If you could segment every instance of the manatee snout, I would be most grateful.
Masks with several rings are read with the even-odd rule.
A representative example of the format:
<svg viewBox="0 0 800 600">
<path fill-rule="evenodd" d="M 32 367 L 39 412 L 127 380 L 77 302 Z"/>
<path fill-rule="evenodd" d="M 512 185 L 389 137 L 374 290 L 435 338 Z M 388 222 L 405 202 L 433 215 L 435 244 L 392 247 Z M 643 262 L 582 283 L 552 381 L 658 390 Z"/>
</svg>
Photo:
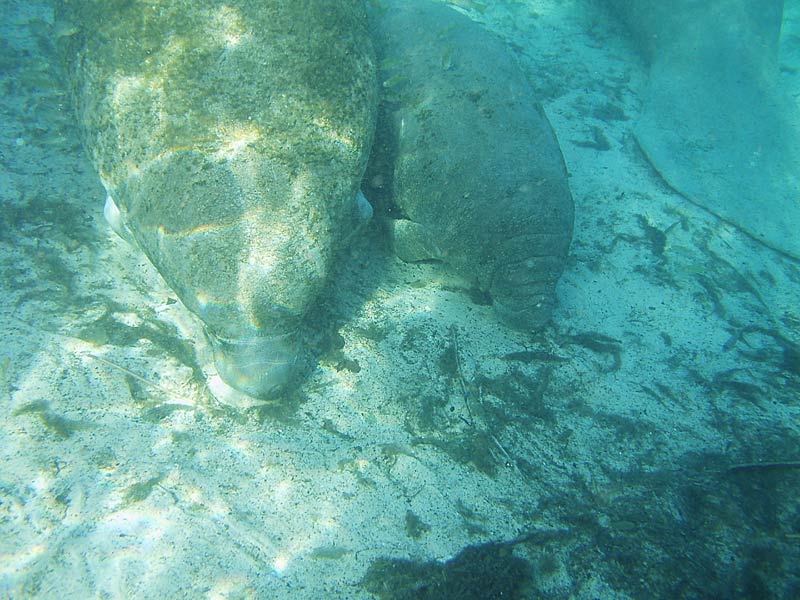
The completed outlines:
<svg viewBox="0 0 800 600">
<path fill-rule="evenodd" d="M 542 324 L 547 323 L 556 305 L 556 301 L 553 293 L 549 291 L 542 291 L 537 294 L 527 291 L 516 294 L 492 294 L 492 306 L 495 312 L 505 323 L 519 330 L 527 330 L 531 328 L 531 324 Z"/>
<path fill-rule="evenodd" d="M 523 258 L 516 260 L 501 261 L 494 272 L 488 289 L 495 313 L 505 322 L 516 329 L 527 330 L 533 325 L 542 326 L 548 322 L 557 303 L 556 298 L 555 287 L 563 269 L 563 258 L 568 251 L 569 238 L 552 236 L 525 236 L 514 240 L 505 247 L 506 253 Z M 565 223 L 559 227 L 563 230 L 569 230 L 569 223 Z M 550 225 L 549 229 L 558 231 L 559 225 Z"/>
<path fill-rule="evenodd" d="M 295 376 L 298 363 L 299 351 L 296 333 L 277 335 L 260 335 L 256 334 L 233 340 L 227 340 L 216 336 L 209 332 L 208 335 L 213 349 L 215 366 L 222 380 L 232 387 L 255 398 L 271 398 L 289 385 Z"/>
</svg>

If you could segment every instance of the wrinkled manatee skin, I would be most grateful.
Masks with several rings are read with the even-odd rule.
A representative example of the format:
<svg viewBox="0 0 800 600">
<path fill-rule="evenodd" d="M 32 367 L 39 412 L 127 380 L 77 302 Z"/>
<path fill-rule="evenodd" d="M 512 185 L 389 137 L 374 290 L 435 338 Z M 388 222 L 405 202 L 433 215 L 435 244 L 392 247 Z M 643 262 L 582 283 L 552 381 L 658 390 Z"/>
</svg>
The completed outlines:
<svg viewBox="0 0 800 600">
<path fill-rule="evenodd" d="M 549 320 L 555 301 L 555 285 L 562 272 L 572 236 L 573 206 L 562 154 L 552 129 L 535 97 L 534 91 L 503 43 L 471 20 L 442 4 L 412 0 L 369 16 L 379 60 L 379 83 L 382 95 L 378 129 L 366 181 L 379 182 L 391 191 L 387 209 L 393 218 L 390 225 L 397 254 L 406 261 L 438 260 L 491 296 L 495 311 L 508 323 L 523 330 L 538 329 Z M 375 190 L 366 189 L 371 200 Z"/>
<path fill-rule="evenodd" d="M 186 306 L 202 319 L 214 346 L 218 370 L 227 383 L 255 397 L 270 397 L 290 382 L 303 355 L 303 322 L 313 316 L 314 303 L 328 276 L 337 251 L 355 226 L 360 209 L 356 198 L 372 140 L 377 108 L 375 62 L 363 5 L 359 1 L 303 0 L 175 0 L 168 2 L 93 0 L 56 2 L 56 17 L 79 26 L 78 34 L 63 38 L 61 48 L 88 151 L 126 229 Z"/>
</svg>

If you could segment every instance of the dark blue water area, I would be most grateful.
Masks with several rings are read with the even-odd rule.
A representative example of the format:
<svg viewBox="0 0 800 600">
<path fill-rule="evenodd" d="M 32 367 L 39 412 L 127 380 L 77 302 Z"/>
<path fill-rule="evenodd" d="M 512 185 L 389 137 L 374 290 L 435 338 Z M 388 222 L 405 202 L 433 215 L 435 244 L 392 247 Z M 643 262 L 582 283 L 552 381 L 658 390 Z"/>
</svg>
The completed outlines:
<svg viewBox="0 0 800 600">
<path fill-rule="evenodd" d="M 448 143 L 456 144 L 483 126 L 493 157 L 469 162 L 474 189 L 458 191 L 468 207 L 547 185 L 545 176 L 516 183 L 496 160 L 519 133 L 491 120 L 510 106 L 543 115 L 555 134 L 574 206 L 574 224 L 549 323 L 539 329 L 510 326 L 478 271 L 450 268 L 444 238 L 457 252 L 459 236 L 427 238 L 412 250 L 433 254 L 413 263 L 399 259 L 392 228 L 416 207 L 396 200 L 395 174 L 419 154 L 418 145 L 404 146 L 369 168 L 360 188 L 376 213 L 368 225 L 352 231 L 313 310 L 312 355 L 293 386 L 269 400 L 247 398 L 220 379 L 202 321 L 184 306 L 141 249 L 114 233 L 104 217 L 105 191 L 95 159 L 102 151 L 73 104 L 71 62 L 58 49 L 82 35 L 79 23 L 58 19 L 48 4 L 4 0 L 0 32 L 0 598 L 339 598 L 392 600 L 418 598 L 792 598 L 800 596 L 800 269 L 796 251 L 797 153 L 786 145 L 800 119 L 800 5 L 785 1 L 779 37 L 756 52 L 770 81 L 743 79 L 737 102 L 724 102 L 717 86 L 693 66 L 663 38 L 686 32 L 686 21 L 648 21 L 639 4 L 598 0 L 454 1 L 445 4 L 498 38 L 529 88 L 525 99 L 473 74 L 457 95 L 476 107 Z M 379 61 L 379 116 L 425 144 L 437 124 L 435 91 L 408 94 L 410 68 L 386 56 Z M 197 11 L 197 22 L 232 45 L 246 37 L 244 0 Z M 427 50 L 448 77 L 466 67 L 448 25 Z M 750 23 L 736 11 L 748 4 L 727 0 L 697 31 L 740 31 Z M 427 177 L 439 177 L 467 152 L 458 146 L 432 148 Z M 777 99 L 756 109 L 772 123 L 747 122 L 738 100 L 749 97 Z M 679 113 L 704 94 L 720 110 Z M 472 240 L 485 235 L 479 226 L 454 219 Z M 149 19 L 173 2 L 140 3 Z M 370 12 L 380 15 L 392 3 L 370 0 Z M 253 131 L 225 122 L 218 131 Z M 505 230 L 487 236 L 503 248 Z M 719 126 L 732 114 L 731 136 Z M 748 182 L 731 187 L 732 173 Z"/>
</svg>

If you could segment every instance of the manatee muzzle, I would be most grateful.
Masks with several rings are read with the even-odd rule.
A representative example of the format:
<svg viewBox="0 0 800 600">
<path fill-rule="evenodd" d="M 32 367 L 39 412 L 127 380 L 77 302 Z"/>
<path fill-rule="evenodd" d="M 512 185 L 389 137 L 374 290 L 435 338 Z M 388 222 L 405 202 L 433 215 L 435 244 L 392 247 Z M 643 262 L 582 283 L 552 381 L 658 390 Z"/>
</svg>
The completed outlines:
<svg viewBox="0 0 800 600">
<path fill-rule="evenodd" d="M 213 349 L 215 366 L 222 380 L 232 387 L 255 398 L 267 399 L 275 396 L 288 385 L 296 374 L 298 362 L 298 344 L 294 333 L 275 335 L 254 334 L 233 340 L 223 339 L 207 331 Z"/>
</svg>

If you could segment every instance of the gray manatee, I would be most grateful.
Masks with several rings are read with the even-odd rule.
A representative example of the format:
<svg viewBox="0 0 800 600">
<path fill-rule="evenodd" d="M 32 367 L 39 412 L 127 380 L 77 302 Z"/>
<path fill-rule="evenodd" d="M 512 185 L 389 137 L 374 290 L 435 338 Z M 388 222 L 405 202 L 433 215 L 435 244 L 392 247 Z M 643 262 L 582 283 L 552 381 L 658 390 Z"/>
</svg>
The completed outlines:
<svg viewBox="0 0 800 600">
<path fill-rule="evenodd" d="M 677 191 L 768 246 L 800 259 L 800 195 L 796 194 L 800 179 L 800 115 L 795 102 L 787 98 L 779 83 L 778 47 L 784 0 L 606 0 L 627 25 L 650 66 L 649 81 L 635 135 L 640 146 L 658 172 Z"/>
<path fill-rule="evenodd" d="M 358 193 L 372 139 L 377 108 L 375 65 L 363 4 L 352 0 L 173 0 L 161 3 L 142 0 L 57 0 L 56 15 L 80 28 L 76 35 L 63 37 L 61 47 L 86 145 L 110 198 L 105 211 L 117 228 L 140 247 L 183 303 L 203 321 L 215 351 L 215 362 L 223 381 L 254 397 L 269 397 L 285 387 L 294 377 L 304 354 L 304 324 L 313 314 L 314 304 L 329 275 L 335 255 L 366 209 Z"/>
<path fill-rule="evenodd" d="M 373 12 L 370 19 L 379 60 L 379 81 L 382 95 L 380 115 L 367 180 L 373 182 L 371 197 L 383 188 L 389 190 L 388 209 L 392 214 L 391 229 L 397 254 L 406 261 L 437 260 L 490 296 L 495 310 L 508 324 L 524 330 L 538 329 L 548 321 L 555 301 L 554 287 L 563 270 L 572 235 L 573 207 L 563 158 L 555 136 L 531 86 L 504 43 L 465 16 L 444 5 L 426 0 L 408 0 Z"/>
</svg>

